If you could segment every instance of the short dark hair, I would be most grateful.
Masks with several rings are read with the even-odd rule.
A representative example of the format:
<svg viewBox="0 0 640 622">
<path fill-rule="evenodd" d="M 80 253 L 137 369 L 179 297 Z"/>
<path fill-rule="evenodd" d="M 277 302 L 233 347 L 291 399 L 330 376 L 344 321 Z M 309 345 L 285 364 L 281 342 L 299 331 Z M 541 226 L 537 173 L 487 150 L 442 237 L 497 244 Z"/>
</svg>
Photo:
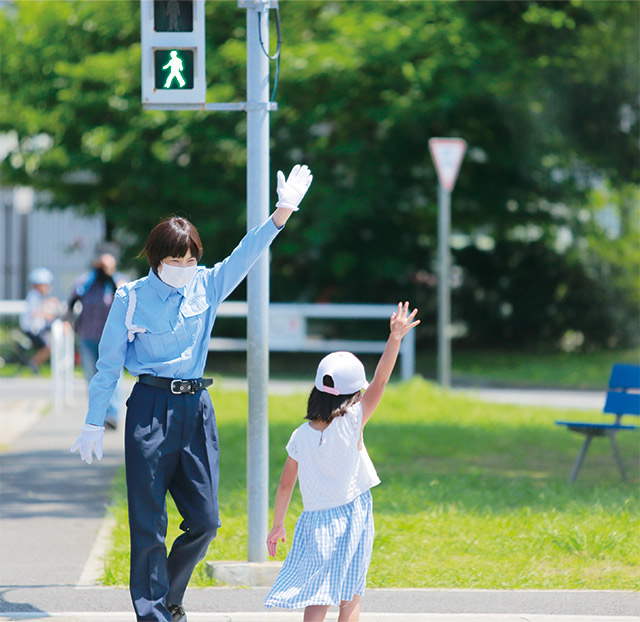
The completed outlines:
<svg viewBox="0 0 640 622">
<path fill-rule="evenodd" d="M 184 218 L 175 216 L 167 218 L 154 227 L 148 237 L 143 251 L 152 269 L 156 271 L 164 257 L 184 257 L 189 249 L 193 257 L 200 261 L 203 251 L 201 240 L 197 230 L 194 225 Z"/>
<path fill-rule="evenodd" d="M 313 420 L 320 419 L 326 423 L 330 422 L 333 418 L 344 415 L 349 407 L 361 400 L 361 391 L 346 395 L 335 395 L 320 391 L 314 386 L 309 396 L 307 407 L 307 413 L 304 419 Z M 333 380 L 330 375 L 325 375 L 323 379 L 324 386 L 333 387 L 334 385 Z"/>
</svg>

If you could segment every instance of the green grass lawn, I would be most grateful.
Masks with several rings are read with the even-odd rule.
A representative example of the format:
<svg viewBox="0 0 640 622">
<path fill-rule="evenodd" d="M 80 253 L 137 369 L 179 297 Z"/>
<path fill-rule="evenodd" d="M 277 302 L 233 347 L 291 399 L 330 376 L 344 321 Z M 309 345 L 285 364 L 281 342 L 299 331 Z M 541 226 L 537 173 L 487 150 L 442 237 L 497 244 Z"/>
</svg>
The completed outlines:
<svg viewBox="0 0 640 622">
<path fill-rule="evenodd" d="M 631 432 L 619 435 L 619 445 L 632 481 L 622 484 L 606 441 L 595 439 L 576 484 L 570 486 L 566 480 L 583 438 L 553 424 L 555 419 L 602 420 L 602 413 L 491 405 L 442 391 L 425 381 L 416 380 L 408 384 L 391 386 L 365 432 L 366 444 L 383 483 L 373 490 L 376 537 L 368 584 L 372 587 L 636 589 L 640 583 L 639 433 Z M 246 560 L 246 394 L 215 391 L 212 396 L 218 419 L 221 448 L 220 495 L 222 528 L 209 550 L 207 560 Z M 273 503 L 289 435 L 303 419 L 306 395 L 270 397 L 270 499 Z M 116 485 L 112 509 L 117 525 L 105 563 L 104 582 L 111 585 L 128 583 L 128 533 L 123 476 Z M 289 539 L 302 505 L 296 489 L 287 522 Z M 171 501 L 169 543 L 179 534 L 179 517 Z M 191 585 L 214 585 L 200 563 Z M 279 551 L 278 559 L 284 559 L 291 541 Z"/>
<path fill-rule="evenodd" d="M 571 353 L 563 352 L 473 351 L 454 351 L 452 359 L 452 369 L 453 377 L 458 383 L 483 384 L 493 384 L 505 386 L 537 387 L 604 390 L 607 385 L 611 368 L 614 363 L 640 363 L 640 350 L 636 349 L 629 350 L 582 352 Z M 418 368 L 424 368 L 426 376 L 429 361 L 424 354 L 419 357 Z"/>
</svg>

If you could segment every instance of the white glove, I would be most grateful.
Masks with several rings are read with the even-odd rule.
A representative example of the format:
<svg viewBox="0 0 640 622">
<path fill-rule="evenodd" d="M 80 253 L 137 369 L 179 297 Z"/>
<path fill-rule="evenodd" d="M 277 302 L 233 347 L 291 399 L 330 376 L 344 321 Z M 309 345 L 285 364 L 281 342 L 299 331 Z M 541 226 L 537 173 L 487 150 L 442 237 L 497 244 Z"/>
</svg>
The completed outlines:
<svg viewBox="0 0 640 622">
<path fill-rule="evenodd" d="M 283 172 L 278 170 L 277 177 L 277 191 L 279 199 L 275 206 L 297 211 L 301 201 L 311 184 L 313 177 L 307 165 L 298 165 L 294 166 L 286 181 Z"/>
<path fill-rule="evenodd" d="M 82 433 L 76 440 L 70 450 L 72 452 L 79 450 L 82 460 L 88 464 L 92 463 L 93 457 L 92 453 L 95 452 L 96 458 L 101 461 L 103 454 L 102 449 L 104 434 L 104 427 L 91 424 L 85 424 L 82 429 Z"/>
</svg>

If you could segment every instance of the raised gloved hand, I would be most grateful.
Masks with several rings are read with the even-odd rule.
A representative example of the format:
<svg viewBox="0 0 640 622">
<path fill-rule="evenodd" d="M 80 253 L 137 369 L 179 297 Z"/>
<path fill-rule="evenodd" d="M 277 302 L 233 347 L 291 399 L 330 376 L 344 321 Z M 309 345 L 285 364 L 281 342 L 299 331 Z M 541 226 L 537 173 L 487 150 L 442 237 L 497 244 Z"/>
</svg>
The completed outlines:
<svg viewBox="0 0 640 622">
<path fill-rule="evenodd" d="M 301 201 L 311 184 L 313 177 L 307 165 L 298 165 L 294 166 L 286 181 L 283 172 L 278 170 L 277 177 L 277 193 L 279 199 L 275 206 L 297 211 Z"/>
<path fill-rule="evenodd" d="M 94 452 L 97 459 L 101 460 L 103 456 L 102 448 L 104 433 L 104 427 L 91 424 L 85 424 L 82 429 L 82 433 L 76 440 L 70 450 L 72 452 L 79 450 L 82 460 L 88 464 L 92 464 Z"/>
</svg>

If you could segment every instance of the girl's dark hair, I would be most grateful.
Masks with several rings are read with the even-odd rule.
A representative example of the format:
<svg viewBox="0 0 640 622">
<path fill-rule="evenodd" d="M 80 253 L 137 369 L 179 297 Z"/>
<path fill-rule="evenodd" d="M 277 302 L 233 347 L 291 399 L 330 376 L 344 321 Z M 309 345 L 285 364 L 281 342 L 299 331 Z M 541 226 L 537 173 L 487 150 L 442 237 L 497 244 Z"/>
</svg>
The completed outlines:
<svg viewBox="0 0 640 622">
<path fill-rule="evenodd" d="M 189 249 L 193 257 L 200 261 L 203 251 L 201 240 L 197 230 L 194 225 L 184 218 L 174 216 L 164 220 L 154 227 L 148 237 L 144 248 L 140 255 L 145 254 L 152 269 L 156 272 L 163 258 L 168 257 L 184 257 Z"/>
<path fill-rule="evenodd" d="M 360 391 L 351 394 L 343 395 L 333 395 L 319 390 L 314 386 L 309 396 L 307 407 L 307 413 L 304 419 L 313 420 L 319 419 L 326 423 L 330 422 L 334 417 L 343 416 L 346 412 L 348 408 L 359 401 L 361 397 Z M 334 386 L 333 379 L 329 375 L 325 375 L 323 379 L 323 385 L 330 387 Z"/>
</svg>

